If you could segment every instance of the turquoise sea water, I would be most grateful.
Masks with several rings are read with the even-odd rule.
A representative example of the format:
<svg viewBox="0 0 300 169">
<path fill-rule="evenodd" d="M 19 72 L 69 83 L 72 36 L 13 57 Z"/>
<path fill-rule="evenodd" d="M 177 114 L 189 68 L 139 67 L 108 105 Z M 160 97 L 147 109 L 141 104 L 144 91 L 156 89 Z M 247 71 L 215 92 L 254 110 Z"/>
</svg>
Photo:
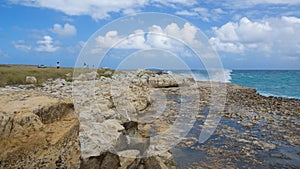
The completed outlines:
<svg viewBox="0 0 300 169">
<path fill-rule="evenodd" d="M 300 70 L 225 70 L 224 73 L 217 71 L 213 72 L 209 77 L 206 71 L 200 70 L 192 70 L 192 74 L 187 71 L 171 71 L 176 74 L 187 75 L 192 75 L 196 80 L 203 81 L 222 81 L 234 83 L 236 84 L 253 88 L 256 88 L 259 93 L 266 96 L 275 96 L 280 97 L 295 98 L 300 99 Z"/>
<path fill-rule="evenodd" d="M 300 70 L 233 70 L 231 73 L 231 82 L 237 84 L 254 88 L 256 88 L 258 92 L 259 93 L 266 96 L 274 96 L 285 97 L 296 98 L 300 99 Z"/>
</svg>

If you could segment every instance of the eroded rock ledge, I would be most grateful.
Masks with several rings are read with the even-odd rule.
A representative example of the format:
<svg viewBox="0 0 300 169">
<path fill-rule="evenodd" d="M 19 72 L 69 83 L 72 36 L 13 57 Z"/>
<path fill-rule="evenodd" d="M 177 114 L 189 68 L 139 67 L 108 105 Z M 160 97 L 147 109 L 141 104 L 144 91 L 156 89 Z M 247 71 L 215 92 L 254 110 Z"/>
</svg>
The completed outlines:
<svg viewBox="0 0 300 169">
<path fill-rule="evenodd" d="M 6 88 L 0 90 L 2 108 L 1 111 L 1 121 L 0 130 L 1 134 L 0 143 L 1 147 L 0 168 L 112 168 L 176 168 L 171 155 L 169 151 L 159 156 L 147 155 L 145 151 L 148 149 L 149 143 L 145 142 L 142 138 L 149 138 L 146 134 L 139 131 L 135 116 L 141 111 L 145 110 L 151 103 L 150 93 L 149 88 L 172 87 L 177 87 L 179 84 L 172 76 L 166 75 L 157 76 L 156 74 L 142 72 L 124 73 L 121 72 L 112 78 L 98 78 L 94 81 L 90 78 L 77 79 L 73 84 L 59 79 L 54 81 L 50 81 L 41 87 L 34 88 L 25 86 Z M 88 86 L 91 84 L 96 84 L 95 98 L 91 99 Z M 76 114 L 74 108 L 73 101 L 66 98 L 72 98 L 72 94 L 78 94 L 78 98 L 74 100 L 77 106 Z M 180 78 L 180 84 L 184 84 L 185 78 Z M 124 116 L 124 111 L 129 114 L 128 118 Z M 72 88 L 76 91 L 72 93 Z M 111 149 L 114 145 L 116 149 Z M 145 155 L 145 159 L 140 157 Z M 81 124 L 79 127 L 79 120 Z M 81 143 L 80 148 L 79 139 Z"/>
<path fill-rule="evenodd" d="M 1 112 L 0 117 L 1 121 L 0 128 L 0 168 L 79 168 L 80 147 L 78 135 L 79 129 L 79 122 L 75 114 L 72 101 L 68 99 L 57 98 L 48 94 L 29 91 L 1 91 L 0 112 Z"/>
</svg>

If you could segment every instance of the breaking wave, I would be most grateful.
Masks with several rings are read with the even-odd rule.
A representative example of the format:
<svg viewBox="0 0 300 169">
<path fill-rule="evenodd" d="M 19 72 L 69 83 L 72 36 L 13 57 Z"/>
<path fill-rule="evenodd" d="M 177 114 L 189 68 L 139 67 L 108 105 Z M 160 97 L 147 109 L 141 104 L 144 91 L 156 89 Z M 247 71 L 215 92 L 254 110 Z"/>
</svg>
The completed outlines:
<svg viewBox="0 0 300 169">
<path fill-rule="evenodd" d="M 194 70 L 190 71 L 184 70 L 178 70 L 166 71 L 170 74 L 176 74 L 186 76 L 191 76 L 197 81 L 205 81 L 222 82 L 231 82 L 231 76 L 232 70 L 228 69 L 223 69 L 225 70 L 211 70 L 210 72 L 210 76 L 206 70 Z"/>
</svg>

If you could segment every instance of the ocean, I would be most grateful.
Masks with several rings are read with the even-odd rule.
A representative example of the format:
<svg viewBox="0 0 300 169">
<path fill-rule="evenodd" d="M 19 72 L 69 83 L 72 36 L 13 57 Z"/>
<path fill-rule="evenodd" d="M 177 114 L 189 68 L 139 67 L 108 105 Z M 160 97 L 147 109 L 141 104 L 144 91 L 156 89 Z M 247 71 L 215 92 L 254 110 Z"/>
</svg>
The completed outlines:
<svg viewBox="0 0 300 169">
<path fill-rule="evenodd" d="M 210 78 L 205 70 L 192 70 L 190 73 L 189 71 L 175 70 L 170 71 L 170 73 L 178 74 L 183 75 L 193 76 L 195 80 L 202 81 L 219 81 L 228 82 L 257 89 L 258 93 L 265 96 L 271 96 L 300 99 L 300 70 L 230 70 L 226 69 L 223 73 L 219 71 L 212 71 Z"/>
</svg>

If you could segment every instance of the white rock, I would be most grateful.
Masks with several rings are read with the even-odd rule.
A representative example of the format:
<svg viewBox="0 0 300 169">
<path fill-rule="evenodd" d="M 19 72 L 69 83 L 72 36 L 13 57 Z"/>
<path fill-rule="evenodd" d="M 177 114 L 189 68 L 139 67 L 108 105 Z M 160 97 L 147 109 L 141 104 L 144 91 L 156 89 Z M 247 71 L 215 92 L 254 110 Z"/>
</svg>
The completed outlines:
<svg viewBox="0 0 300 169">
<path fill-rule="evenodd" d="M 37 81 L 36 77 L 32 76 L 26 76 L 26 83 L 33 84 L 37 83 Z"/>
<path fill-rule="evenodd" d="M 120 123 L 120 121 L 112 119 L 108 120 L 107 120 L 102 123 L 98 123 L 86 121 L 87 122 L 81 122 L 80 136 L 81 142 L 81 146 L 82 158 L 86 158 L 99 155 L 104 152 L 108 151 L 117 144 L 117 141 L 121 134 L 121 131 L 125 129 L 124 128 Z"/>
<path fill-rule="evenodd" d="M 132 149 L 128 149 L 130 150 L 125 150 L 117 152 L 118 155 L 122 157 L 126 157 L 129 158 L 127 157 L 133 158 L 138 157 L 140 153 L 140 151 L 138 150 Z"/>
</svg>

